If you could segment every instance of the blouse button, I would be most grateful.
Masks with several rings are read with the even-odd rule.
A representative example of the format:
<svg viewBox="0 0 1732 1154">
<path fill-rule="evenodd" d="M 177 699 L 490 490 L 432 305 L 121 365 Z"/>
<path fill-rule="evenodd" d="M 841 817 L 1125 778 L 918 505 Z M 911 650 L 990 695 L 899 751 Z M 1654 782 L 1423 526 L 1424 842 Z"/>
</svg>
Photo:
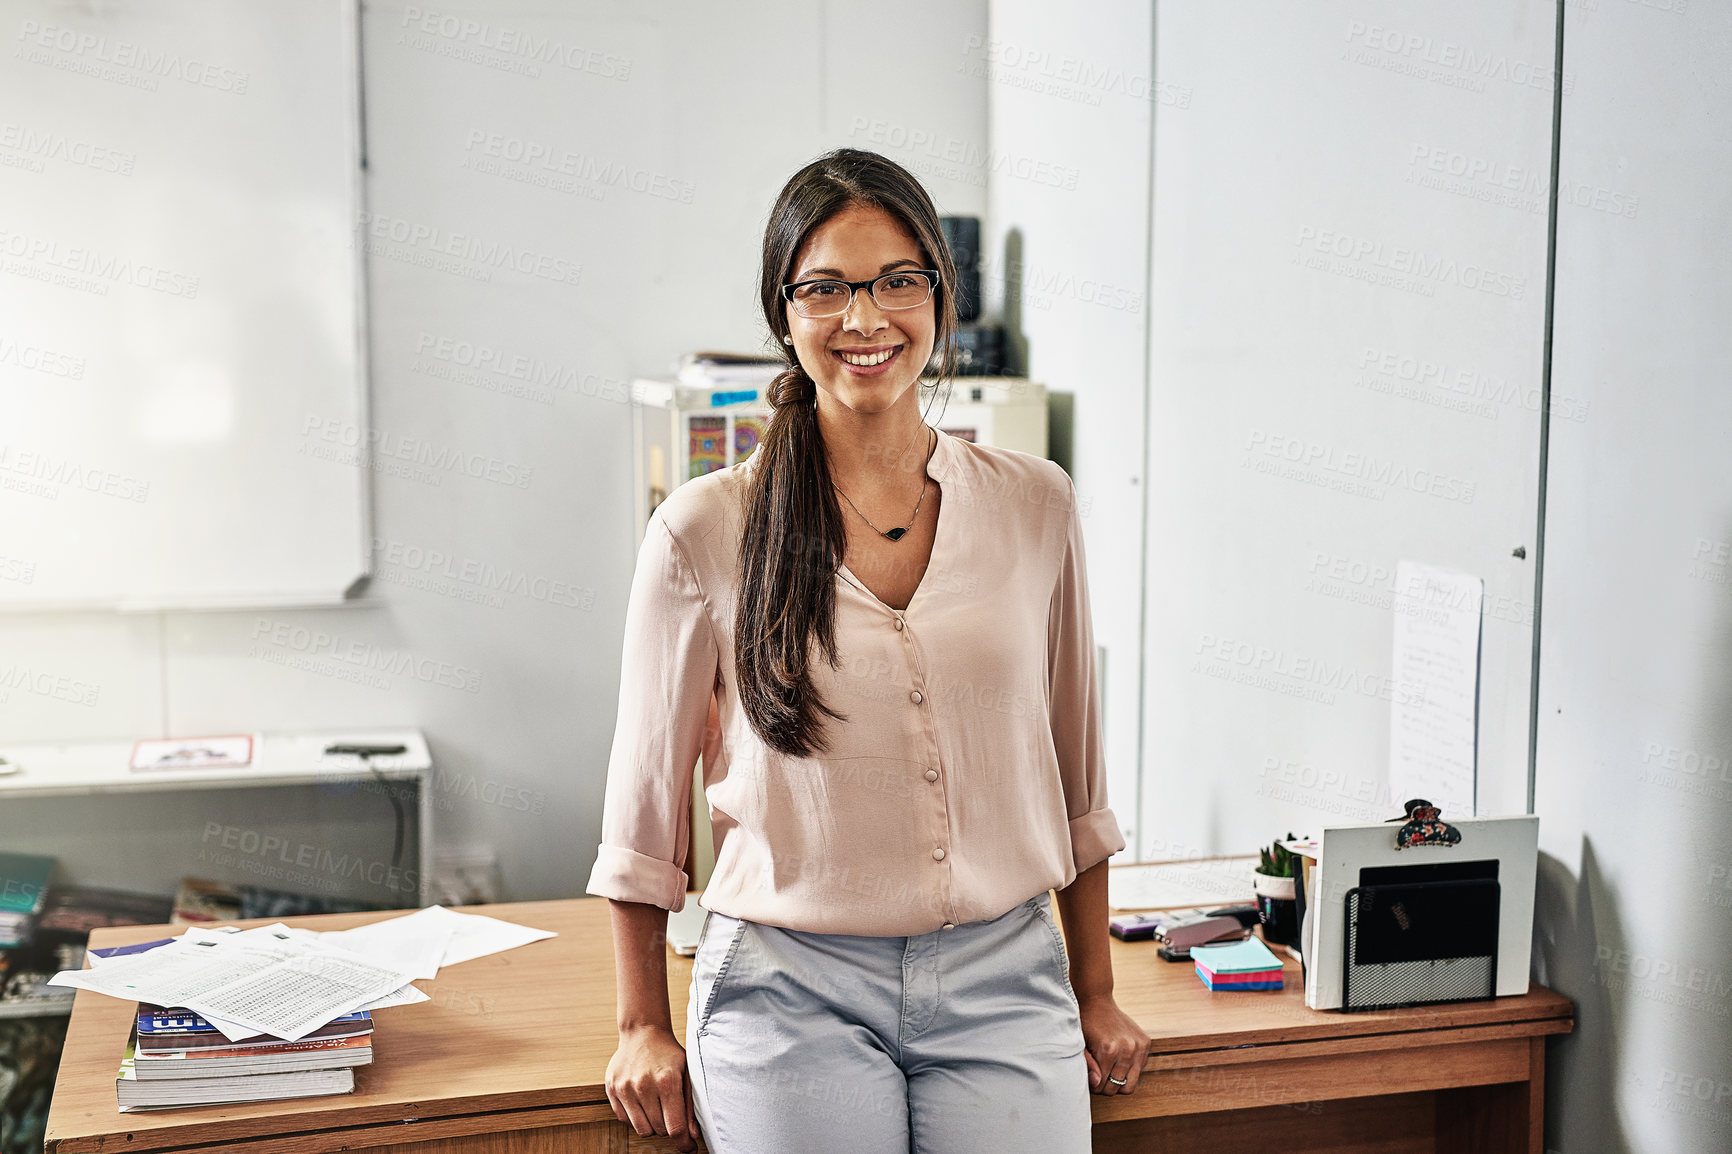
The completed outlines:
<svg viewBox="0 0 1732 1154">
<path fill-rule="evenodd" d="M 923 700 L 923 696 L 920 691 L 916 690 L 910 693 L 910 700 L 915 704 L 920 704 Z"/>
<path fill-rule="evenodd" d="M 929 769 L 925 771 L 925 776 L 928 781 L 936 781 L 939 776 L 937 769 Z"/>
<path fill-rule="evenodd" d="M 894 620 L 894 628 L 899 631 L 904 630 L 904 621 L 899 617 Z"/>
<path fill-rule="evenodd" d="M 932 855 L 935 860 L 942 860 L 945 856 L 945 850 L 940 847 L 932 850 Z"/>
</svg>

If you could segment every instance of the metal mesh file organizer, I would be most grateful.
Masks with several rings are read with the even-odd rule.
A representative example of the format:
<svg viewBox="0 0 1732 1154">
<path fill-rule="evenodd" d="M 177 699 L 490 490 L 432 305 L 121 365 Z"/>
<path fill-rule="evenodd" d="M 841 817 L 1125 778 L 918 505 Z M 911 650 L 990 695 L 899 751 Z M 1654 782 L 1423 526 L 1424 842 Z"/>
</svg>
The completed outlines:
<svg viewBox="0 0 1732 1154">
<path fill-rule="evenodd" d="M 1496 877 L 1458 877 L 1447 880 L 1398 881 L 1391 878 L 1409 871 L 1402 866 L 1361 872 L 1362 884 L 1346 893 L 1345 961 L 1342 970 L 1342 1010 L 1353 1011 L 1491 999 L 1496 990 L 1500 891 Z M 1370 875 L 1383 875 L 1392 879 L 1369 885 Z"/>
</svg>

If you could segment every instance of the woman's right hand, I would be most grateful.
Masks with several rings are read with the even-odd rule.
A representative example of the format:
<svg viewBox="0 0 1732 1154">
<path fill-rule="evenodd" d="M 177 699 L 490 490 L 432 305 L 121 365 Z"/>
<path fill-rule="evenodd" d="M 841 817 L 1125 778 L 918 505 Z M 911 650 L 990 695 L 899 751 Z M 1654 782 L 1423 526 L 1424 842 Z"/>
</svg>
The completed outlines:
<svg viewBox="0 0 1732 1154">
<path fill-rule="evenodd" d="M 619 1047 L 608 1064 L 604 1087 L 617 1118 L 633 1127 L 638 1136 L 665 1135 L 673 1139 L 680 1151 L 696 1151 L 700 1133 L 686 1070 L 686 1053 L 669 1028 L 658 1026 L 643 1026 L 621 1032 Z"/>
</svg>

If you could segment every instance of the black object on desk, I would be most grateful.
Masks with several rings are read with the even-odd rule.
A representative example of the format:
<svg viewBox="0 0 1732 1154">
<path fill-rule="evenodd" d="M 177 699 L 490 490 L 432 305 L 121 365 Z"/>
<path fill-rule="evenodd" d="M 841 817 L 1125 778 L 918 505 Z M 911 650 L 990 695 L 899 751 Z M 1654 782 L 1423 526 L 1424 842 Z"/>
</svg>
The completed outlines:
<svg viewBox="0 0 1732 1154">
<path fill-rule="evenodd" d="M 1347 892 L 1342 1010 L 1353 1011 L 1492 999 L 1496 990 L 1500 900 L 1495 861 L 1409 867 L 1383 867 L 1361 871 L 1361 885 Z M 1437 876 L 1487 871 L 1494 876 Z M 1400 877 L 1414 871 L 1419 875 L 1413 881 Z"/>
<path fill-rule="evenodd" d="M 1260 914 L 1256 905 L 1247 903 L 1232 905 L 1206 911 L 1207 916 L 1213 917 L 1222 916 L 1233 917 L 1237 919 L 1245 929 L 1250 930 L 1256 928 L 1260 923 Z"/>
</svg>

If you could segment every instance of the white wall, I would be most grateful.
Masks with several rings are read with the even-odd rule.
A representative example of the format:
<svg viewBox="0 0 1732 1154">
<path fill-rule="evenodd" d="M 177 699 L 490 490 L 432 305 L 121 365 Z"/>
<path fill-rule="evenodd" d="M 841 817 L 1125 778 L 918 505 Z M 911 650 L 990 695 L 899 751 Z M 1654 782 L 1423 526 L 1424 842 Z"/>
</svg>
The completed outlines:
<svg viewBox="0 0 1732 1154">
<path fill-rule="evenodd" d="M 1138 844 L 1143 549 L 1149 126 L 1154 103 L 1179 97 L 1151 83 L 1150 5 L 1123 0 L 1072 8 L 1029 0 L 993 0 L 986 41 L 968 45 L 961 63 L 987 81 L 992 128 L 988 219 L 983 230 L 984 293 L 990 308 L 1010 321 L 1029 377 L 1070 396 L 1074 415 L 1071 471 L 1081 497 L 1096 641 L 1101 651 L 1108 797 L 1125 832 L 1129 856 Z"/>
<path fill-rule="evenodd" d="M 989 82 L 993 148 L 1004 169 L 992 182 L 987 253 L 998 260 L 1005 312 L 1026 339 L 1029 374 L 1076 396 L 1074 474 L 1091 504 L 1088 541 L 1097 631 L 1105 647 L 1110 791 L 1138 857 L 1241 852 L 1271 831 L 1399 813 L 1386 785 L 1394 564 L 1406 557 L 1480 574 L 1486 583 L 1479 798 L 1483 814 L 1526 809 L 1532 589 L 1535 544 L 1553 9 L 1538 3 L 1402 10 L 1346 2 L 1318 8 L 1122 4 L 1079 11 L 995 0 L 989 40 L 969 55 Z M 1417 253 L 1424 272 L 1368 281 Z M 1425 70 L 1427 53 L 1459 61 L 1468 49 L 1474 64 Z M 1057 184 L 1013 177 L 1018 158 Z M 1294 446 L 1315 463 L 1281 475 Z M 1457 165 L 1472 165 L 1476 180 L 1449 180 Z"/>
<path fill-rule="evenodd" d="M 755 271 L 762 225 L 775 192 L 797 166 L 832 146 L 880 147 L 890 124 L 921 125 L 942 140 L 985 140 L 987 84 L 958 67 L 966 40 L 985 34 L 984 3 L 876 4 L 869 20 L 848 4 L 783 2 L 723 7 L 685 3 L 364 5 L 363 21 L 369 216 L 356 235 L 368 247 L 374 426 L 384 448 L 373 472 L 376 576 L 361 604 L 321 611 L 36 616 L 0 622 L 5 660 L 98 685 L 95 705 L 75 705 L 14 688 L 0 702 L 0 741 L 413 725 L 425 729 L 441 778 L 440 845 L 496 848 L 509 899 L 579 895 L 592 863 L 615 712 L 622 623 L 633 558 L 627 380 L 658 373 L 691 348 L 759 348 Z M 942 212 L 979 214 L 985 209 L 985 165 L 978 156 L 924 174 Z M 482 476 L 414 466 L 417 445 L 461 454 Z M 483 346 L 555 383 L 539 385 L 470 361 Z M 552 155 L 552 173 L 488 153 Z M 369 667 L 369 658 L 410 662 L 403 673 Z M 621 185 L 581 179 L 596 172 L 624 174 Z M 548 52 L 539 63 L 511 50 L 514 44 Z M 312 412 L 311 449 L 327 431 Z"/>
<path fill-rule="evenodd" d="M 1412 691 L 1390 682 L 1394 566 L 1406 558 L 1482 576 L 1486 586 L 1479 724 L 1479 812 L 1525 811 L 1543 329 L 1554 6 L 1545 2 L 1383 5 L 1354 1 L 1318 5 L 1162 3 L 1156 7 L 1156 83 L 1187 101 L 1155 103 L 1150 372 L 1143 846 L 1161 852 L 1241 853 L 1277 834 L 1399 814 L 1387 784 L 1390 696 Z"/>
<path fill-rule="evenodd" d="M 1732 67 L 1732 34 L 1723 5 L 1602 3 L 1570 10 L 1563 51 L 1574 82 L 1563 102 L 1553 389 L 1585 401 L 1586 421 L 1552 418 L 1548 459 L 1536 780 L 1542 854 L 1535 975 L 1577 1001 L 1577 1032 L 1550 1047 L 1548 1146 L 1566 1154 L 1719 1152 L 1732 1143 L 1732 810 L 1732 399 L 1727 374 L 1732 344 L 1732 110 L 1725 79 Z"/>
</svg>

